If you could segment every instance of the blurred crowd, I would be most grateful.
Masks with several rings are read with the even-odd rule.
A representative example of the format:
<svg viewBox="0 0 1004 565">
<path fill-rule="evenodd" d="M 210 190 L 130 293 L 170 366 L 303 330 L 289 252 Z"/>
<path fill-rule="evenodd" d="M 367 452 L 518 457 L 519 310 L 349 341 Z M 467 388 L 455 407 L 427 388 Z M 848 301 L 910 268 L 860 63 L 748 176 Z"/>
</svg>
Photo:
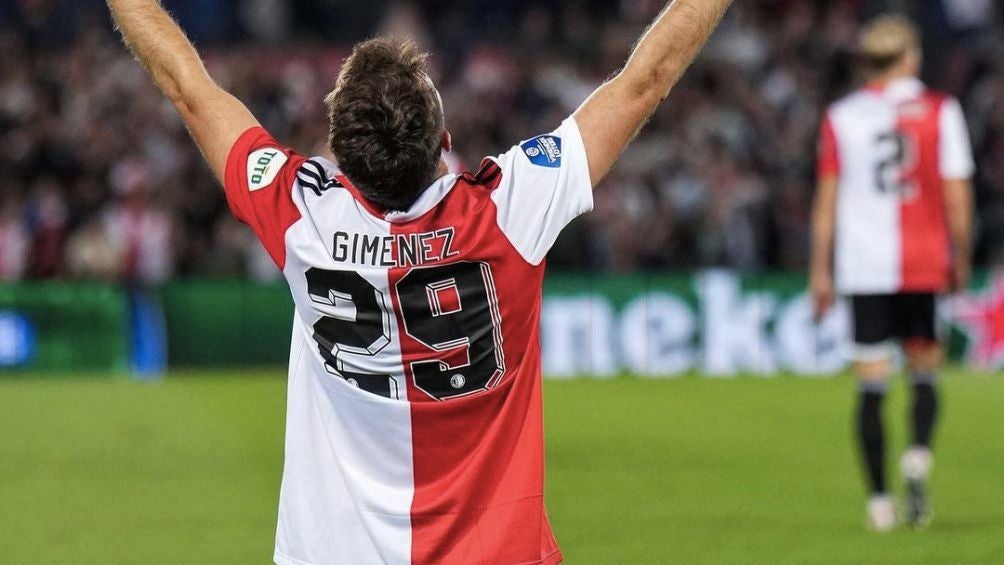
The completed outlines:
<svg viewBox="0 0 1004 565">
<path fill-rule="evenodd" d="M 809 218 L 817 132 L 824 107 L 856 84 L 852 51 L 861 20 L 887 9 L 909 10 L 926 29 L 928 82 L 963 99 L 978 157 L 979 260 L 984 266 L 1004 258 L 1004 12 L 995 0 L 840 1 L 746 0 L 739 3 L 694 69 L 666 103 L 596 196 L 596 213 L 576 222 L 558 243 L 550 261 L 554 268 L 606 272 L 657 271 L 722 266 L 748 271 L 805 269 L 809 245 Z M 0 280 L 59 277 L 156 283 L 176 277 L 249 277 L 268 281 L 279 275 L 248 231 L 229 216 L 221 192 L 175 114 L 114 37 L 101 0 L 0 0 Z M 351 43 L 377 31 L 412 37 L 435 54 L 433 62 L 457 148 L 455 167 L 476 167 L 483 155 L 498 154 L 517 141 L 555 128 L 593 89 L 622 64 L 633 42 L 664 3 L 660 0 L 492 0 L 371 1 L 339 0 L 164 0 L 197 41 L 218 81 L 248 104 L 274 136 L 303 153 L 324 153 L 326 122 L 323 100 Z"/>
</svg>

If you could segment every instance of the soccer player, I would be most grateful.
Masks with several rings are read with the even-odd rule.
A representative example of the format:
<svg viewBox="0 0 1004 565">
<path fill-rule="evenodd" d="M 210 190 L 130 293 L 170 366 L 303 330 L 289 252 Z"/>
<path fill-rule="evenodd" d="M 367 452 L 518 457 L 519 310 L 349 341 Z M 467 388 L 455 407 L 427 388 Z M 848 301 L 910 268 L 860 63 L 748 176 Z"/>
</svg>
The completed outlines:
<svg viewBox="0 0 1004 565">
<path fill-rule="evenodd" d="M 900 462 L 907 489 L 905 519 L 913 526 L 925 525 L 931 517 L 926 485 L 932 468 L 932 439 L 938 412 L 937 378 L 943 355 L 936 326 L 936 299 L 939 294 L 967 286 L 971 267 L 973 157 L 962 111 L 956 99 L 925 87 L 918 78 L 922 63 L 919 30 L 909 21 L 897 16 L 884 16 L 871 23 L 863 33 L 859 52 L 870 78 L 867 86 L 830 106 L 822 126 L 819 162 L 819 184 L 814 213 L 811 289 L 819 317 L 831 307 L 836 293 L 850 297 L 854 318 L 855 369 L 861 383 L 857 429 L 871 493 L 867 511 L 870 527 L 881 532 L 893 528 L 897 521 L 896 509 L 889 495 L 885 466 L 885 438 L 882 409 L 898 343 L 903 346 L 914 393 L 911 413 L 912 443 Z"/>
<path fill-rule="evenodd" d="M 156 0 L 107 0 L 126 42 L 175 106 L 222 184 L 234 214 L 252 228 L 287 278 L 295 304 L 289 376 L 287 438 L 275 561 L 281 565 L 447 564 L 523 565 L 560 563 L 561 557 L 545 512 L 539 325 L 545 256 L 566 223 L 592 208 L 592 191 L 688 67 L 732 0 L 678 0 L 669 4 L 640 41 L 625 68 L 603 86 L 554 132 L 528 139 L 469 174 L 448 174 L 442 155 L 454 144 L 445 124 L 441 98 L 426 71 L 425 56 L 407 44 L 381 38 L 357 45 L 325 102 L 330 114 L 330 147 L 338 162 L 302 156 L 271 137 L 245 107 L 211 80 L 191 43 Z"/>
</svg>

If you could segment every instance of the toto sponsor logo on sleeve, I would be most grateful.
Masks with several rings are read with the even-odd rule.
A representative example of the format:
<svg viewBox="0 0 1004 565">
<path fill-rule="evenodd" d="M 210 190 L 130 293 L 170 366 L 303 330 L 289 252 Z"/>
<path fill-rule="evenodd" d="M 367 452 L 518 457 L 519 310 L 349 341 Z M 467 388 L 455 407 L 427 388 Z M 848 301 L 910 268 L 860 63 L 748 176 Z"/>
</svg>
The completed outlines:
<svg viewBox="0 0 1004 565">
<path fill-rule="evenodd" d="M 247 167 L 248 189 L 253 192 L 266 188 L 274 182 L 282 168 L 288 160 L 288 156 L 276 148 L 267 148 L 252 152 L 248 159 Z"/>
</svg>

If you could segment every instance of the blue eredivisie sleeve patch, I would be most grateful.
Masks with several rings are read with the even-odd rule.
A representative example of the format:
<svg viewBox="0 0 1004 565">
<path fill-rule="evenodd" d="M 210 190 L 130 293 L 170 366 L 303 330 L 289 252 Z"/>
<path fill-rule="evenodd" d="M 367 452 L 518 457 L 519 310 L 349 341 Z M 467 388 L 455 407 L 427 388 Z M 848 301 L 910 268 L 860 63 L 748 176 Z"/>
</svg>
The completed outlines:
<svg viewBox="0 0 1004 565">
<path fill-rule="evenodd" d="M 525 142 L 520 146 L 531 162 L 535 165 L 548 168 L 560 168 L 562 160 L 562 142 L 561 138 L 550 135 L 543 135 Z"/>
</svg>

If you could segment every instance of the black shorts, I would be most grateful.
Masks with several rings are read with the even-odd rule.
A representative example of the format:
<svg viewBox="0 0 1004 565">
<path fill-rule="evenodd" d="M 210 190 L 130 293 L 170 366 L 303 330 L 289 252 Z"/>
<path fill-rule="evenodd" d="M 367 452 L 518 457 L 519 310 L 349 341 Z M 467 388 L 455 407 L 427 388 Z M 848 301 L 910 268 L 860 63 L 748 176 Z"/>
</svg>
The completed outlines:
<svg viewBox="0 0 1004 565">
<path fill-rule="evenodd" d="M 890 295 L 856 295 L 851 297 L 854 323 L 854 342 L 858 351 L 871 349 L 873 353 L 880 354 L 876 349 L 886 347 L 894 342 L 908 343 L 917 342 L 928 344 L 937 342 L 939 338 L 937 327 L 937 296 L 929 293 Z M 868 353 L 862 353 L 856 357 L 868 357 Z"/>
</svg>

